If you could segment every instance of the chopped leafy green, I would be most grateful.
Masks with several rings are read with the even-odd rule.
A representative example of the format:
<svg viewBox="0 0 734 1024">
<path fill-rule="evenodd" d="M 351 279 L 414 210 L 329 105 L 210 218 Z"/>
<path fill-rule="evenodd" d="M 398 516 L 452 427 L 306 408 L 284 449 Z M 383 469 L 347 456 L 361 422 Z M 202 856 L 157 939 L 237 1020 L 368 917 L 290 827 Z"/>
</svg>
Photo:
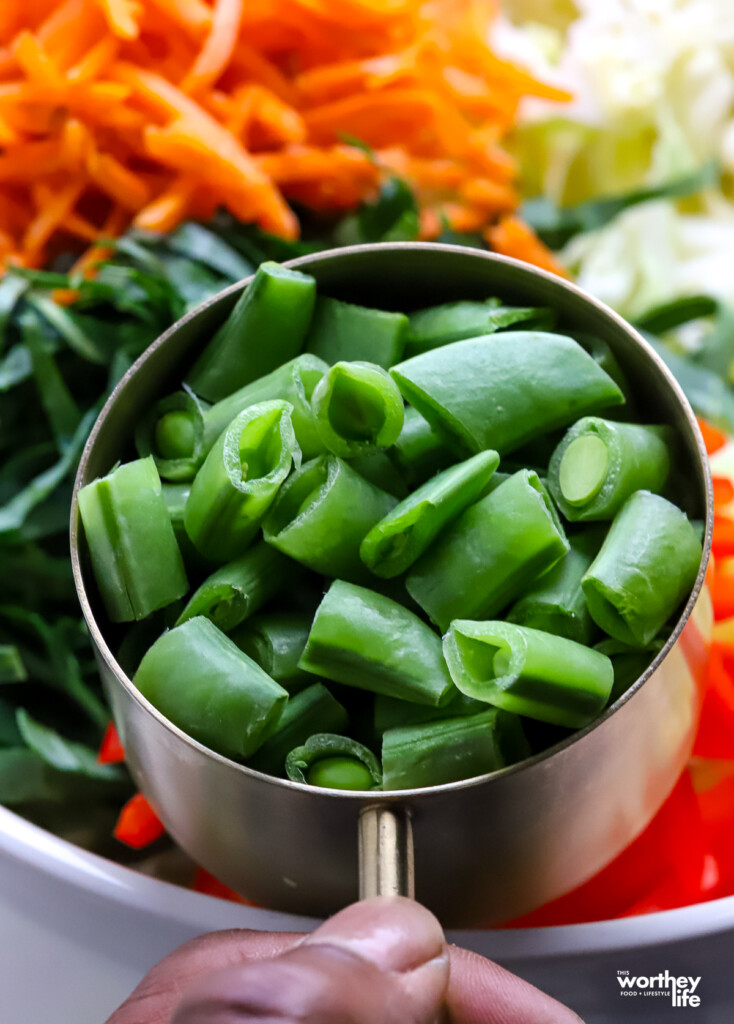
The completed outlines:
<svg viewBox="0 0 734 1024">
<path fill-rule="evenodd" d="M 520 208 L 520 214 L 526 223 L 532 227 L 543 241 L 553 249 L 560 249 L 576 234 L 601 228 L 627 208 L 655 199 L 682 197 L 694 194 L 718 182 L 720 172 L 716 162 L 710 160 L 697 171 L 655 186 L 649 186 L 624 193 L 567 207 L 559 207 L 546 197 L 540 196 L 525 201 Z"/>
<path fill-rule="evenodd" d="M 98 763 L 96 751 L 85 745 L 65 739 L 54 730 L 38 722 L 25 709 L 19 709 L 16 716 L 17 725 L 22 736 L 29 748 L 42 758 L 45 763 L 60 771 L 77 773 L 91 778 L 109 781 L 122 781 L 125 776 L 124 771 L 120 766 Z"/>
<path fill-rule="evenodd" d="M 0 644 L 0 684 L 23 682 L 28 678 L 27 673 L 18 648 L 14 645 Z"/>
</svg>

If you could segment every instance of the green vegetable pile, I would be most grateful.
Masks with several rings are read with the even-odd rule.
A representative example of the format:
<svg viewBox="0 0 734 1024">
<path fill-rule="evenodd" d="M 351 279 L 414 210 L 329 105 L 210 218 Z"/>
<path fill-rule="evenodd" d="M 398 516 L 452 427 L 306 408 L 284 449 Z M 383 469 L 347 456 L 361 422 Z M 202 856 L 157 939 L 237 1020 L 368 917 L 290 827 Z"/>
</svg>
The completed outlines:
<svg viewBox="0 0 734 1024">
<path fill-rule="evenodd" d="M 78 457 L 92 424 L 109 391 L 147 345 L 185 311 L 251 271 L 265 259 L 284 260 L 315 249 L 356 242 L 416 238 L 418 209 L 410 192 L 400 181 L 390 180 L 379 200 L 334 226 L 304 224 L 306 242 L 293 245 L 220 217 L 209 225 L 187 224 L 165 239 L 131 233 L 118 241 L 114 255 L 93 281 L 70 280 L 62 263 L 46 272 L 9 271 L 0 283 L 0 566 L 4 587 L 0 620 L 0 801 L 51 828 L 65 832 L 98 819 L 105 834 L 130 784 L 122 770 L 98 765 L 93 755 L 108 717 L 87 635 L 78 610 L 68 558 L 68 511 Z M 734 430 L 734 391 L 730 388 L 734 332 L 728 329 L 730 313 L 711 300 L 694 298 L 668 307 L 642 326 L 663 334 L 683 321 L 705 316 L 714 325 L 709 342 L 693 357 L 657 343 L 697 411 L 718 425 Z M 445 456 L 418 414 L 407 407 L 404 426 L 391 456 L 410 487 L 446 466 Z M 273 614 L 251 632 L 249 653 L 256 649 L 280 667 L 289 657 L 280 615 Z M 170 488 L 169 501 L 181 537 L 184 483 Z M 52 298 L 54 288 L 79 288 L 80 300 L 69 307 L 58 306 Z M 445 232 L 440 241 L 482 247 L 482 238 Z M 562 218 L 564 239 L 568 237 L 568 211 L 544 209 L 541 217 Z M 582 229 L 588 216 L 574 206 L 571 235 Z M 630 654 L 626 659 L 636 667 L 641 658 Z M 505 326 L 500 308 L 495 326 Z"/>
<path fill-rule="evenodd" d="M 695 580 L 703 551 L 697 529 L 676 504 L 671 469 L 680 459 L 671 427 L 600 418 L 601 411 L 616 417 L 631 391 L 610 349 L 599 339 L 553 331 L 553 310 L 505 305 L 496 297 L 395 314 L 318 294 L 314 277 L 266 260 L 215 335 L 203 341 L 178 391 L 156 400 L 136 430 L 137 455 L 79 491 L 79 508 L 97 586 L 109 623 L 106 637 L 141 693 L 173 723 L 211 750 L 259 769 L 310 785 L 341 789 L 402 789 L 444 784 L 504 768 L 594 720 L 630 684 L 630 665 L 647 664 L 665 640 Z"/>
</svg>

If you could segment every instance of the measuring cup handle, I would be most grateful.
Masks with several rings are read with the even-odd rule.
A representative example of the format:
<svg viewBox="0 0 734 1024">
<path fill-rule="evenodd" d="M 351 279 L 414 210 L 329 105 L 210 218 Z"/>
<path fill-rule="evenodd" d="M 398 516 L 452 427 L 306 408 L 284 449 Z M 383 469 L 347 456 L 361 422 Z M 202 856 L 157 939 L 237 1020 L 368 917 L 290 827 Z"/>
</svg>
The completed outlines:
<svg viewBox="0 0 734 1024">
<path fill-rule="evenodd" d="M 385 895 L 400 895 L 415 898 L 413 837 L 411 820 L 408 810 L 400 806 L 375 804 L 362 809 L 359 819 L 359 899 Z"/>
</svg>

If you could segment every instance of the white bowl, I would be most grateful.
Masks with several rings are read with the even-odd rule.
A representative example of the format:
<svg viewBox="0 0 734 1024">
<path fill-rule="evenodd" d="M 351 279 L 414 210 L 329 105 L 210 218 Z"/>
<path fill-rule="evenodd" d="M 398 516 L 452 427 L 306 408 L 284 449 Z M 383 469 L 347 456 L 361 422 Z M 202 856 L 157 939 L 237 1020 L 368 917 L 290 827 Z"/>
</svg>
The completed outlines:
<svg viewBox="0 0 734 1024">
<path fill-rule="evenodd" d="M 0 1020 L 6 1024 L 100 1024 L 125 998 L 150 966 L 185 940 L 206 931 L 234 927 L 268 930 L 309 931 L 315 920 L 245 906 L 206 896 L 145 876 L 90 853 L 35 826 L 6 809 L 0 809 Z M 620 970 L 647 976 L 665 972 L 700 977 L 701 1006 L 694 1012 L 700 1024 L 732 1024 L 734 997 L 734 896 L 695 906 L 623 920 L 542 929 L 466 931 L 450 933 L 450 940 L 488 956 L 573 1007 L 588 1024 L 611 1024 L 638 1018 L 648 1024 L 670 1021 L 669 999 L 621 998 L 617 975 Z"/>
</svg>

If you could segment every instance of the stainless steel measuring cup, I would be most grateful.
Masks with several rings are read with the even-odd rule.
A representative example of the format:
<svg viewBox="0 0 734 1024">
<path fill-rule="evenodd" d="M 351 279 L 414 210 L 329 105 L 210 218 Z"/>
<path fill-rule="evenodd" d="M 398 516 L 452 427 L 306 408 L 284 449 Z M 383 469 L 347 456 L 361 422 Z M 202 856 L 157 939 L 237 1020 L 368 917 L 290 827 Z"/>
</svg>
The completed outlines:
<svg viewBox="0 0 734 1024">
<path fill-rule="evenodd" d="M 711 548 L 712 490 L 706 454 L 696 420 L 677 383 L 654 351 L 617 315 L 564 280 L 519 262 L 468 248 L 419 243 L 390 243 L 333 250 L 301 258 L 287 264 L 316 276 L 320 293 L 369 305 L 406 310 L 447 301 L 498 295 L 511 304 L 553 307 L 558 312 L 560 328 L 594 334 L 610 346 L 631 385 L 645 420 L 668 423 L 676 430 L 687 513 L 706 521 L 703 559 L 694 589 L 667 643 L 633 687 L 595 722 L 548 750 L 508 769 L 449 785 L 381 794 L 324 790 L 264 775 L 208 750 L 170 723 L 140 695 L 117 663 L 97 616 L 105 619 L 89 569 L 76 498 L 77 491 L 130 453 L 134 425 L 152 401 L 176 388 L 190 362 L 229 313 L 248 280 L 231 287 L 179 321 L 142 355 L 116 388 L 101 413 L 84 450 L 76 480 L 71 521 L 71 551 L 77 590 L 133 778 L 157 809 L 170 833 L 192 857 L 227 884 L 264 906 L 309 915 L 326 915 L 357 897 L 377 892 L 412 892 L 415 845 L 415 895 L 451 926 L 496 922 L 519 915 L 579 885 L 609 862 L 647 825 L 669 793 L 690 755 L 712 622 L 705 574 Z"/>
</svg>

